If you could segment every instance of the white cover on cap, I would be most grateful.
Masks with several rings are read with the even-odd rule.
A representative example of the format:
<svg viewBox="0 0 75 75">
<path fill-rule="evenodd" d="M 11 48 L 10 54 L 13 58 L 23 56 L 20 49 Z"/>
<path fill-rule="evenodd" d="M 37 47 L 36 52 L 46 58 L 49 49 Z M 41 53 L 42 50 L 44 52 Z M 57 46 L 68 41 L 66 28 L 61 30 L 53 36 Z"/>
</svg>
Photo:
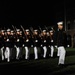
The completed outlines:
<svg viewBox="0 0 75 75">
<path fill-rule="evenodd" d="M 4 32 L 6 30 L 1 30 L 1 32 Z"/>
<path fill-rule="evenodd" d="M 26 32 L 30 30 L 28 29 L 25 30 Z"/>
<path fill-rule="evenodd" d="M 46 32 L 46 30 L 43 30 L 43 32 Z"/>
<path fill-rule="evenodd" d="M 57 23 L 58 25 L 63 24 L 63 22 L 59 22 Z"/>
<path fill-rule="evenodd" d="M 20 29 L 17 29 L 17 31 L 20 31 Z"/>
<path fill-rule="evenodd" d="M 7 32 L 11 31 L 9 30 L 11 29 L 7 29 Z"/>
<path fill-rule="evenodd" d="M 50 30 L 50 32 L 53 32 L 53 30 Z"/>
<path fill-rule="evenodd" d="M 12 29 L 11 32 L 14 32 Z"/>
<path fill-rule="evenodd" d="M 34 30 L 35 32 L 39 30 Z"/>
</svg>

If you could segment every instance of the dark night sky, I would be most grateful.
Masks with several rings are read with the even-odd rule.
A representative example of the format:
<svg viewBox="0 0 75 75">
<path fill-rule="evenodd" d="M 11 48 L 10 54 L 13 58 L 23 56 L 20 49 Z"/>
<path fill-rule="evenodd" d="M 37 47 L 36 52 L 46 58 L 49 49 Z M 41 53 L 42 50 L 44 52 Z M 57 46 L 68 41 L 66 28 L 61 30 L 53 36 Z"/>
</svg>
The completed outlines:
<svg viewBox="0 0 75 75">
<path fill-rule="evenodd" d="M 42 2 L 33 2 L 35 3 L 31 2 L 18 1 L 14 2 L 16 1 L 5 1 L 1 3 L 0 4 L 0 25 L 3 26 L 4 25 L 11 26 L 11 24 L 16 25 L 20 25 L 20 24 L 28 26 L 29 24 L 29 26 L 32 25 L 52 25 L 56 24 L 58 18 L 59 21 L 58 16 L 59 12 L 61 12 L 61 14 L 60 14 L 63 19 L 64 13 L 64 0 L 61 1 L 53 0 L 50 2 L 46 2 L 48 3 L 44 2 L 40 3 Z M 66 1 L 67 8 L 71 6 L 72 7 L 70 4 L 71 4 L 70 1 L 68 3 L 67 0 Z"/>
</svg>

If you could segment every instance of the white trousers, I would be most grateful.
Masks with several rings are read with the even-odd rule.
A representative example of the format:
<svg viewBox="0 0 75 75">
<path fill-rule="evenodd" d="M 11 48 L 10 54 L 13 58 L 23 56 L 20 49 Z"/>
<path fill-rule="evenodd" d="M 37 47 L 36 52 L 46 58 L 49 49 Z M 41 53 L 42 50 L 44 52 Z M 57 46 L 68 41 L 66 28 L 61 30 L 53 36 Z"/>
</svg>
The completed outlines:
<svg viewBox="0 0 75 75">
<path fill-rule="evenodd" d="M 6 47 L 5 53 L 5 57 L 7 60 L 8 63 L 10 60 L 10 48 L 8 47 Z"/>
<path fill-rule="evenodd" d="M 38 51 L 37 47 L 34 47 L 34 51 L 35 59 L 38 59 Z"/>
<path fill-rule="evenodd" d="M 60 64 L 64 64 L 66 52 L 65 48 L 63 46 L 59 46 L 61 47 L 58 47 L 58 54 L 57 55 L 59 56 L 59 60 L 58 65 Z"/>
<path fill-rule="evenodd" d="M 43 57 L 46 58 L 47 51 L 47 47 L 45 46 L 43 47 L 44 53 Z"/>
<path fill-rule="evenodd" d="M 4 52 L 3 51 L 4 47 L 2 47 L 1 50 L 1 56 L 3 61 L 4 59 L 4 53 L 3 55 Z"/>
<path fill-rule="evenodd" d="M 52 47 L 51 45 L 51 57 L 53 57 L 54 49 L 53 45 Z"/>
<path fill-rule="evenodd" d="M 28 59 L 29 55 L 29 52 L 28 47 L 25 47 L 25 59 Z"/>
<path fill-rule="evenodd" d="M 16 55 L 16 59 L 19 59 L 20 48 L 18 47 L 16 47 L 16 51 L 17 51 Z"/>
</svg>

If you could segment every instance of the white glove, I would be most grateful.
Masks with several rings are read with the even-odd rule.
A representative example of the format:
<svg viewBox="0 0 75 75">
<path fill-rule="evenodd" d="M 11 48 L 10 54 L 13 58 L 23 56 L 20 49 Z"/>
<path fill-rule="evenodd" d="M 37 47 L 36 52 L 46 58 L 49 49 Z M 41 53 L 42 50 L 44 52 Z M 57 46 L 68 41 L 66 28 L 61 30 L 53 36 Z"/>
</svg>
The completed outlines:
<svg viewBox="0 0 75 75">
<path fill-rule="evenodd" d="M 1 49 L 2 51 L 4 49 L 4 45 Z"/>
<path fill-rule="evenodd" d="M 38 40 L 35 40 L 35 42 L 38 42 Z"/>
<path fill-rule="evenodd" d="M 13 46 L 16 47 L 16 45 Z"/>
<path fill-rule="evenodd" d="M 42 44 L 41 47 L 43 46 Z"/>
<path fill-rule="evenodd" d="M 47 46 L 50 47 L 50 46 L 51 45 Z"/>
<path fill-rule="evenodd" d="M 21 40 L 17 39 L 17 43 L 18 42 Z"/>
<path fill-rule="evenodd" d="M 57 45 L 55 45 L 55 48 L 57 48 Z"/>
<path fill-rule="evenodd" d="M 22 46 L 24 47 L 24 43 Z"/>
<path fill-rule="evenodd" d="M 33 45 L 30 46 L 33 47 Z"/>
</svg>

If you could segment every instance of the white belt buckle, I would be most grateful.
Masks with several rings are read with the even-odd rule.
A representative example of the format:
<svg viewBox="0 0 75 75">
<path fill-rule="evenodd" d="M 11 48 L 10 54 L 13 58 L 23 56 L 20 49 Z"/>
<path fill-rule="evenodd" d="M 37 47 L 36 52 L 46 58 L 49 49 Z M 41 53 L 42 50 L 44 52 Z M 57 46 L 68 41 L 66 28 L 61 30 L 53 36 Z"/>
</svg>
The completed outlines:
<svg viewBox="0 0 75 75">
<path fill-rule="evenodd" d="M 46 42 L 46 40 L 43 41 Z"/>
<path fill-rule="evenodd" d="M 53 40 L 50 41 L 53 42 Z"/>
<path fill-rule="evenodd" d="M 38 42 L 38 40 L 35 40 L 35 42 Z"/>
<path fill-rule="evenodd" d="M 6 40 L 9 41 L 9 39 Z"/>
<path fill-rule="evenodd" d="M 18 42 L 21 40 L 17 39 L 17 43 Z"/>
<path fill-rule="evenodd" d="M 28 40 L 27 38 L 26 42 L 30 41 Z"/>
</svg>

